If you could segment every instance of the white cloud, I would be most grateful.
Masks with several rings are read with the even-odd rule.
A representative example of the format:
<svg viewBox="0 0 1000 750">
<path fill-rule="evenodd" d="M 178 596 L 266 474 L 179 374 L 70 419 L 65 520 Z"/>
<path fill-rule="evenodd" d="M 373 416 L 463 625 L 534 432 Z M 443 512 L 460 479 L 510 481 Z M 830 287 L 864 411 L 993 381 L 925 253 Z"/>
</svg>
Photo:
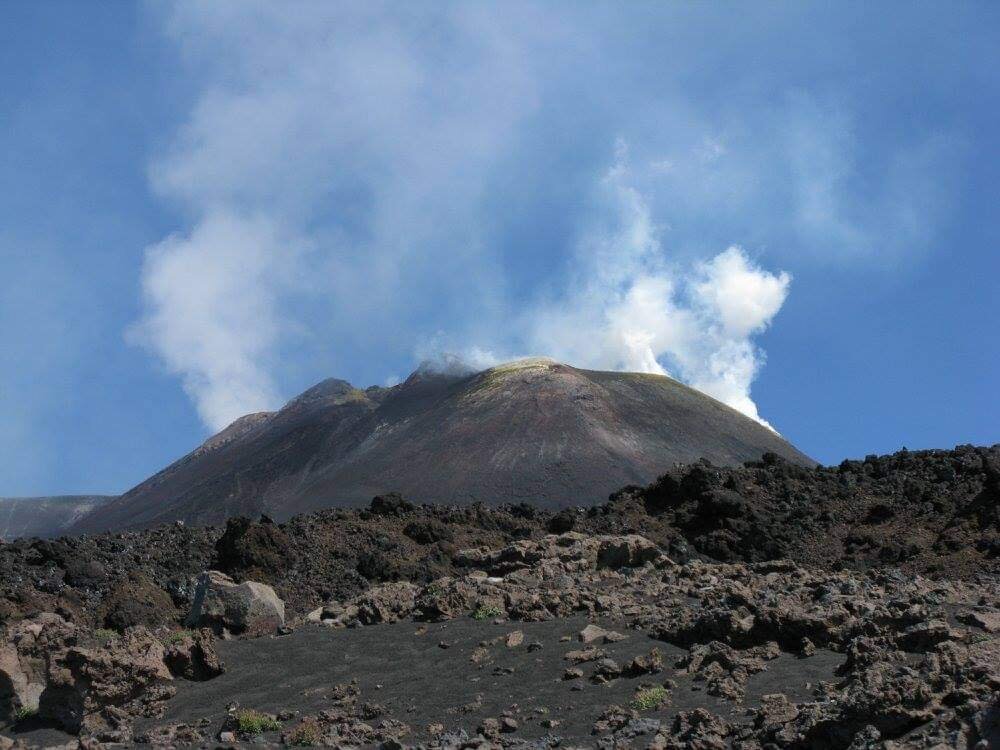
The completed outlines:
<svg viewBox="0 0 1000 750">
<path fill-rule="evenodd" d="M 280 336 L 282 325 L 274 296 L 288 278 L 285 268 L 297 268 L 299 248 L 264 217 L 241 218 L 221 213 L 206 216 L 188 236 L 174 235 L 147 249 L 142 288 L 147 314 L 130 332 L 133 339 L 154 351 L 172 372 L 179 374 L 204 423 L 218 431 L 246 412 L 276 408 L 282 401 L 267 368 Z"/>
<path fill-rule="evenodd" d="M 779 60 L 766 74 L 731 64 L 759 43 L 752 33 L 713 47 L 685 29 L 723 29 L 728 18 L 711 8 L 636 7 L 632 15 L 575 6 L 437 4 L 181 1 L 166 6 L 162 21 L 198 94 L 186 122 L 149 170 L 153 189 L 184 212 L 184 230 L 149 249 L 143 276 L 146 310 L 137 335 L 181 379 L 208 427 L 281 402 L 291 382 L 333 374 L 376 382 L 442 350 L 485 366 L 514 354 L 547 354 L 582 365 L 669 373 L 759 419 L 749 390 L 765 358 L 755 342 L 786 300 L 790 277 L 765 270 L 734 242 L 766 250 L 769 261 L 791 268 L 810 262 L 870 263 L 927 246 L 946 191 L 932 179 L 951 148 L 947 137 L 892 146 L 882 156 L 886 169 L 873 169 L 859 145 L 858 118 L 836 95 L 796 93 Z M 623 138 L 601 183 L 602 200 L 586 205 L 587 182 L 604 171 L 607 143 L 622 132 L 646 168 L 632 168 Z M 633 39 L 636 27 L 651 24 L 678 31 L 668 56 Z M 747 22 L 766 37 L 774 14 L 762 11 Z"/>
<path fill-rule="evenodd" d="M 602 197 L 612 208 L 610 225 L 592 230 L 581 243 L 574 263 L 575 277 L 562 293 L 528 314 L 529 339 L 536 351 L 586 367 L 672 374 L 765 425 L 750 395 L 750 388 L 764 359 L 752 339 L 768 327 L 786 299 L 791 278 L 787 273 L 772 274 L 755 265 L 741 248 L 733 246 L 687 270 L 669 263 L 645 200 L 630 183 L 625 151 L 619 148 L 616 162 L 603 180 Z"/>
</svg>

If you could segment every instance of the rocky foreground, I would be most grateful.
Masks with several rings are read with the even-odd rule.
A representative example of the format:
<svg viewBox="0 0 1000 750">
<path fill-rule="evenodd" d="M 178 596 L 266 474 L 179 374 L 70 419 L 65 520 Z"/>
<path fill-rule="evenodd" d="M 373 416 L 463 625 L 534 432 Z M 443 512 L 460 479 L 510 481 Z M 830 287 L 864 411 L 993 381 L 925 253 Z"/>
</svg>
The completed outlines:
<svg viewBox="0 0 1000 750">
<path fill-rule="evenodd" d="M 398 497 L 377 498 L 365 511 L 332 511 L 302 516 L 284 524 L 236 519 L 223 530 L 173 526 L 148 532 L 75 539 L 21 541 L 0 547 L 4 631 L 0 651 L 0 744 L 130 744 L 215 746 L 257 742 L 328 746 L 817 748 L 1000 747 L 1000 580 L 998 576 L 999 448 L 967 448 L 946 452 L 906 453 L 814 471 L 771 459 L 736 470 L 700 465 L 676 469 L 648 488 L 626 488 L 601 508 L 550 514 L 523 505 L 498 509 L 413 507 Z"/>
</svg>

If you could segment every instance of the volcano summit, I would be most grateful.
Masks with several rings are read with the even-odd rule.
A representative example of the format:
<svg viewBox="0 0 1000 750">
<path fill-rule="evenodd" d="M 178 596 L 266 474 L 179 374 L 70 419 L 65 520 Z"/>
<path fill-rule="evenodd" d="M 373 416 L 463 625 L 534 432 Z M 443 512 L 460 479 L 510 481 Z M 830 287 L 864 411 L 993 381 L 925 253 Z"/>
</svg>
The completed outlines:
<svg viewBox="0 0 1000 750">
<path fill-rule="evenodd" d="M 530 501 L 547 508 L 598 504 L 623 485 L 648 483 L 673 465 L 705 459 L 720 465 L 736 465 L 771 451 L 792 462 L 811 466 L 815 463 L 774 432 L 717 401 L 666 376 L 582 370 L 546 359 L 523 359 L 480 372 L 444 373 L 421 367 L 397 387 L 359 389 L 342 380 L 326 379 L 276 411 L 245 416 L 175 463 L 77 523 L 75 532 L 144 528 L 175 520 L 198 524 L 221 523 L 229 516 L 264 513 L 279 518 L 325 507 L 366 505 L 375 494 L 397 491 L 414 501 L 462 504 Z"/>
</svg>

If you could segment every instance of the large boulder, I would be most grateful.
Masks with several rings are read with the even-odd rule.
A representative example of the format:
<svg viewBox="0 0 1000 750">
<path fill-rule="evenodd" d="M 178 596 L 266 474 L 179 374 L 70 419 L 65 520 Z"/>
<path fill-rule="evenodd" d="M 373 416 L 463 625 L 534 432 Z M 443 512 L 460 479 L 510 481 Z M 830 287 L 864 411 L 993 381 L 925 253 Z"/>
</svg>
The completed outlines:
<svg viewBox="0 0 1000 750">
<path fill-rule="evenodd" d="M 8 722 L 20 711 L 34 711 L 38 709 L 40 697 L 46 686 L 46 652 L 51 644 L 61 644 L 74 634 L 76 629 L 55 613 L 43 613 L 33 618 L 16 622 L 8 626 L 0 645 L 0 722 Z"/>
<path fill-rule="evenodd" d="M 218 571 L 205 571 L 198 577 L 193 604 L 186 621 L 188 627 L 207 627 L 223 637 L 234 635 L 249 637 L 273 634 L 285 624 L 285 605 L 270 586 L 252 580 L 237 584 L 228 576 Z"/>
<path fill-rule="evenodd" d="M 71 733 L 79 733 L 100 741 L 130 742 L 132 720 L 138 716 L 155 716 L 161 713 L 165 702 L 176 692 L 168 683 L 173 679 L 164 661 L 164 649 L 160 641 L 143 628 L 135 628 L 118 637 L 102 642 L 84 634 L 68 639 L 64 648 L 53 649 L 47 654 L 46 686 L 40 697 L 38 711 L 39 717 L 56 722 Z"/>
</svg>

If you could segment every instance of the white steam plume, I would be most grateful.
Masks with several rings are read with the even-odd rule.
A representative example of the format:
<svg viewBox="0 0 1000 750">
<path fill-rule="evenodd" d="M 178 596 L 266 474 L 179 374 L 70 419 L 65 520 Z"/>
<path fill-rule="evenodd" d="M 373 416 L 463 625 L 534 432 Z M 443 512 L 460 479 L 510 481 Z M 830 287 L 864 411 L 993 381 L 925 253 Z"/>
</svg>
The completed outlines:
<svg viewBox="0 0 1000 750">
<path fill-rule="evenodd" d="M 204 218 L 188 236 L 172 235 L 148 249 L 141 282 L 147 314 L 130 332 L 133 338 L 153 350 L 173 373 L 179 374 L 205 425 L 218 431 L 250 410 L 272 409 L 282 402 L 268 371 L 268 363 L 282 329 L 274 298 L 283 276 L 279 261 L 292 255 L 294 245 L 281 239 L 277 229 L 266 219 L 215 213 Z"/>
<path fill-rule="evenodd" d="M 772 274 L 756 266 L 739 246 L 731 246 L 710 260 L 682 270 L 668 263 L 647 205 L 640 193 L 629 185 L 624 146 L 619 144 L 618 161 L 603 180 L 603 193 L 612 208 L 610 226 L 589 234 L 576 254 L 574 278 L 564 293 L 543 305 L 530 316 L 530 339 L 534 349 L 582 366 L 675 375 L 687 383 L 766 425 L 750 396 L 750 387 L 763 361 L 764 355 L 752 339 L 766 329 L 783 304 L 791 279 L 787 273 Z"/>
<path fill-rule="evenodd" d="M 732 241 L 770 247 L 782 265 L 859 261 L 895 268 L 901 255 L 928 247 L 951 182 L 952 139 L 916 139 L 890 146 L 877 164 L 860 147 L 865 124 L 834 90 L 762 99 L 753 69 L 730 62 L 755 53 L 782 13 L 764 8 L 748 13 L 748 29 L 724 44 L 704 45 L 708 30 L 724 31 L 730 18 L 708 5 L 631 5 L 627 12 L 598 5 L 341 3 L 178 0 L 149 6 L 182 60 L 178 76 L 197 96 L 182 126 L 151 165 L 151 188 L 184 213 L 184 230 L 149 249 L 143 275 L 145 314 L 133 334 L 185 383 L 205 424 L 215 429 L 241 414 L 276 406 L 307 382 L 333 374 L 363 383 L 383 381 L 434 354 L 421 340 L 485 364 L 517 354 L 544 354 L 585 366 L 669 373 L 759 420 L 749 389 L 765 358 L 756 341 L 783 305 L 791 277 L 763 269 Z M 628 168 L 624 146 L 601 186 L 604 198 L 594 217 L 578 213 L 587 182 L 603 171 L 604 147 L 619 132 L 634 145 L 636 167 Z M 679 31 L 670 46 L 640 44 L 633 30 L 653 25 Z M 785 76 L 783 63 L 773 68 L 776 90 L 798 86 L 802 75 Z M 703 72 L 732 69 L 724 84 L 697 85 Z M 587 231 L 577 244 L 570 233 L 583 224 Z"/>
</svg>

